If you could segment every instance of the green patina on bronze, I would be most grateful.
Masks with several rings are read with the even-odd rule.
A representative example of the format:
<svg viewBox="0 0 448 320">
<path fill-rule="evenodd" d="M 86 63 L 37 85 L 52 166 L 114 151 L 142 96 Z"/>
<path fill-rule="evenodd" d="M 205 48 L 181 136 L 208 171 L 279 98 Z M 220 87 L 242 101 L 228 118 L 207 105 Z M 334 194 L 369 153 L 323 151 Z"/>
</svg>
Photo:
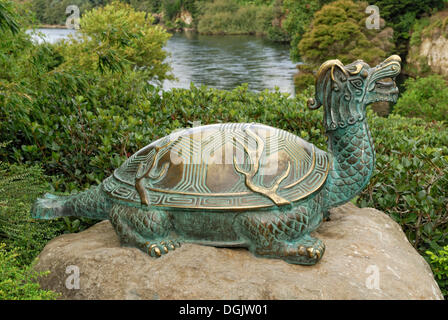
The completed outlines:
<svg viewBox="0 0 448 320">
<path fill-rule="evenodd" d="M 315 109 L 324 106 L 324 122 L 328 137 L 328 154 L 293 134 L 261 124 L 216 124 L 182 130 L 154 142 L 134 154 L 98 186 L 76 195 L 59 197 L 48 194 L 37 200 L 32 209 L 32 217 L 48 219 L 64 216 L 80 216 L 110 220 L 123 245 L 138 247 L 154 257 L 159 257 L 187 242 L 226 247 L 246 247 L 257 256 L 282 259 L 290 263 L 312 265 L 321 259 L 326 247 L 321 241 L 310 236 L 328 214 L 329 209 L 347 202 L 362 191 L 369 181 L 375 165 L 375 153 L 366 119 L 366 105 L 378 101 L 396 102 L 399 93 L 394 81 L 401 69 L 399 56 L 392 56 L 373 69 L 361 60 L 345 66 L 338 60 L 331 60 L 322 65 L 317 75 L 315 98 L 309 101 L 309 107 Z"/>
</svg>

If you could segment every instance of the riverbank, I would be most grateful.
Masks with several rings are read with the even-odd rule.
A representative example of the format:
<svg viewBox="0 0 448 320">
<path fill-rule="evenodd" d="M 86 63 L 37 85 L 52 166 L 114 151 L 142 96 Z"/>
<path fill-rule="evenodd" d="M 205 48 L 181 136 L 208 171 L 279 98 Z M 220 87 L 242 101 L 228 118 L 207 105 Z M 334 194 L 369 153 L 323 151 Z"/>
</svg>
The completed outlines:
<svg viewBox="0 0 448 320">
<path fill-rule="evenodd" d="M 162 22 L 156 24 L 163 28 L 167 31 L 171 33 L 184 33 L 182 32 L 191 33 L 196 33 L 202 35 L 215 35 L 219 36 L 232 35 L 245 35 L 261 37 L 265 37 L 268 35 L 264 32 L 234 32 L 229 33 L 224 31 L 208 32 L 200 32 L 197 28 L 191 27 L 174 27 L 166 24 Z M 40 24 L 36 26 L 39 29 L 69 29 L 66 25 L 52 24 Z"/>
<path fill-rule="evenodd" d="M 274 1 L 261 3 L 253 3 L 252 1 L 218 0 L 201 3 L 195 0 L 179 5 L 169 6 L 161 1 L 157 1 L 149 0 L 148 4 L 137 9 L 144 11 L 149 15 L 153 17 L 153 23 L 162 27 L 166 30 L 172 32 L 178 32 L 187 31 L 210 35 L 254 35 L 267 37 L 270 40 L 281 42 L 289 42 L 290 39 L 285 30 L 281 31 L 282 22 L 285 18 L 282 7 L 274 4 Z M 42 23 L 39 28 L 49 28 L 53 29 L 57 28 L 66 29 L 64 23 L 66 18 L 59 15 L 60 10 L 50 5 L 49 0 L 42 0 L 48 4 L 37 13 L 37 19 Z M 81 15 L 85 12 L 81 8 Z M 140 7 L 136 3 L 135 6 Z M 86 0 L 81 0 L 82 3 Z"/>
<path fill-rule="evenodd" d="M 41 24 L 37 26 L 37 28 L 42 29 L 68 29 L 66 25 L 61 25 L 55 24 L 57 25 L 49 24 Z"/>
</svg>

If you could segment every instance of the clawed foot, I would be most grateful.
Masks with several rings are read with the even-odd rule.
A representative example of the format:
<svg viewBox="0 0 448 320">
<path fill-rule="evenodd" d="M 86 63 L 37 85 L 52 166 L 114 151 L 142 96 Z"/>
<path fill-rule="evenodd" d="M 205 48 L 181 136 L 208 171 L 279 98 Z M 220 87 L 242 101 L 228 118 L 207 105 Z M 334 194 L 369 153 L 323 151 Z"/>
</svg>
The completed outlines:
<svg viewBox="0 0 448 320">
<path fill-rule="evenodd" d="M 293 245 L 287 247 L 286 254 L 284 260 L 290 263 L 297 264 L 312 265 L 318 262 L 322 257 L 325 251 L 325 247 L 324 243 L 320 240 L 309 237 L 304 241 L 300 241 Z"/>
<path fill-rule="evenodd" d="M 145 245 L 147 249 L 148 254 L 152 257 L 156 257 L 157 258 L 162 256 L 162 255 L 174 250 L 182 245 L 178 241 L 174 240 L 164 240 L 166 241 L 152 242 L 146 242 Z"/>
<path fill-rule="evenodd" d="M 254 254 L 261 257 L 274 258 L 282 259 L 287 262 L 292 264 L 309 265 L 314 265 L 321 259 L 325 251 L 325 244 L 320 240 L 307 235 L 306 235 L 293 242 L 278 242 L 272 246 L 264 247 L 259 247 L 255 249 Z"/>
</svg>

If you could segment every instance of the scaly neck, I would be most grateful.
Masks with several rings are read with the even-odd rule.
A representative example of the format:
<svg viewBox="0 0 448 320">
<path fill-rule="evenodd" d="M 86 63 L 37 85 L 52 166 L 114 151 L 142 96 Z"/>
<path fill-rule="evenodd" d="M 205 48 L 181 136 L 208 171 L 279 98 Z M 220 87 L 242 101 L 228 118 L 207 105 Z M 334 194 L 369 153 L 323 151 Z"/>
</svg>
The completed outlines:
<svg viewBox="0 0 448 320">
<path fill-rule="evenodd" d="M 329 209 L 343 204 L 349 201 L 361 192 L 369 182 L 373 172 L 375 164 L 375 153 L 370 133 L 366 120 L 355 123 L 344 128 L 339 128 L 328 133 L 328 148 L 333 157 L 333 161 L 328 178 L 324 187 L 324 198 L 326 208 Z"/>
</svg>

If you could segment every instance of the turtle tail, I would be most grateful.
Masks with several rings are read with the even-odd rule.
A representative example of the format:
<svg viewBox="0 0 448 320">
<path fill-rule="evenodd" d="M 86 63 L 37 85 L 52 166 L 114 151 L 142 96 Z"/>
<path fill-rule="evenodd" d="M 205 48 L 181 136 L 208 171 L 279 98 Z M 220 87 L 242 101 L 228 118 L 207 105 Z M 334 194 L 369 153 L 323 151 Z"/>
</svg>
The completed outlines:
<svg viewBox="0 0 448 320">
<path fill-rule="evenodd" d="M 31 209 L 31 217 L 38 219 L 53 219 L 64 216 L 74 216 L 105 220 L 109 218 L 109 213 L 111 205 L 110 202 L 102 190 L 101 185 L 98 185 L 78 194 L 67 196 L 57 196 L 47 193 L 41 198 L 37 199 Z"/>
</svg>

